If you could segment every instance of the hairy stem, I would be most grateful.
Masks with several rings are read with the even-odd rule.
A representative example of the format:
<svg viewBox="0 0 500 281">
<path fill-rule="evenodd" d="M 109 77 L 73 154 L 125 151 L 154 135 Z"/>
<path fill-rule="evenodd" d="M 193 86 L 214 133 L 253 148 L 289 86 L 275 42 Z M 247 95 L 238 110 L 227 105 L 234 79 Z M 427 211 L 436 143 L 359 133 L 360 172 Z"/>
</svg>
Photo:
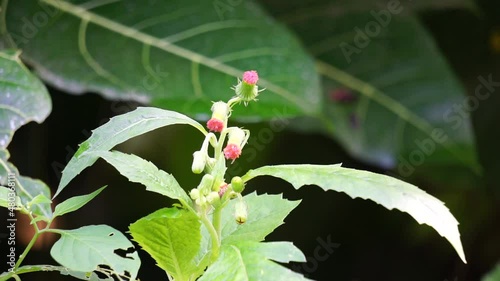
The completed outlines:
<svg viewBox="0 0 500 281">
<path fill-rule="evenodd" d="M 220 240 L 221 238 L 221 224 L 222 206 L 218 206 L 220 207 L 216 207 L 213 214 L 213 226 L 217 234 L 218 239 Z M 220 241 L 219 242 L 220 244 Z"/>
<path fill-rule="evenodd" d="M 219 255 L 220 249 L 220 241 L 219 236 L 216 229 L 215 230 L 214 226 L 208 219 L 205 212 L 204 211 L 201 215 L 201 219 L 203 223 L 208 230 L 211 237 L 212 245 L 212 261 L 215 261 Z"/>
</svg>

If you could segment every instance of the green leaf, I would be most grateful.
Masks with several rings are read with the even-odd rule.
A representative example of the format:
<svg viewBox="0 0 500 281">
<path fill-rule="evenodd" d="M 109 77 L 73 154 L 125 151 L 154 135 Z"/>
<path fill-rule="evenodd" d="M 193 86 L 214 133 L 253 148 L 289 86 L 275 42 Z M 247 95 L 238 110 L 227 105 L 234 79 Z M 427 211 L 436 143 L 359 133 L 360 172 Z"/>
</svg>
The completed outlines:
<svg viewBox="0 0 500 281">
<path fill-rule="evenodd" d="M 50 199 L 50 190 L 43 182 L 26 177 L 21 176 L 17 170 L 8 160 L 10 156 L 6 148 L 10 142 L 15 131 L 23 125 L 31 121 L 35 121 L 39 123 L 43 122 L 50 112 L 52 107 L 50 97 L 43 83 L 31 73 L 21 62 L 19 58 L 20 52 L 9 50 L 4 50 L 0 52 L 0 71 L 1 75 L 0 84 L 0 186 L 7 186 L 10 180 L 16 187 L 16 193 L 20 198 L 21 203 L 25 206 L 38 195 L 42 194 L 39 199 L 43 196 Z M 49 202 L 34 202 L 30 211 L 35 215 L 42 215 L 49 218 L 51 217 L 51 208 Z"/>
<path fill-rule="evenodd" d="M 192 275 L 197 271 L 198 261 L 194 258 L 197 256 L 201 241 L 200 226 L 200 222 L 195 214 L 191 212 L 174 208 L 163 208 L 145 217 L 130 225 L 130 232 L 134 240 L 155 259 L 159 267 L 165 270 L 176 280 L 194 280 L 197 276 Z"/>
<path fill-rule="evenodd" d="M 114 99 L 131 99 L 191 114 L 207 114 L 211 101 L 226 100 L 235 94 L 229 88 L 234 85 L 245 70 L 256 69 L 261 75 L 260 86 L 268 89 L 259 98 L 259 106 L 251 105 L 249 110 L 234 113 L 257 118 L 274 116 L 273 109 L 286 107 L 288 115 L 294 115 L 302 111 L 312 113 L 319 110 L 319 80 L 310 57 L 304 51 L 301 45 L 289 31 L 271 18 L 253 1 L 246 1 L 234 7 L 225 3 L 209 1 L 183 0 L 139 2 L 133 0 L 78 4 L 74 1 L 42 0 L 42 6 L 38 2 L 17 0 L 10 3 L 7 24 L 12 35 L 16 35 L 18 43 L 23 46 L 23 57 L 33 65 L 39 75 L 48 82 L 73 93 L 97 92 Z M 51 24 L 38 26 L 30 39 L 25 42 L 21 39 L 25 23 L 20 15 L 31 15 L 38 12 L 46 14 Z M 56 49 L 63 49 L 64 53 L 56 52 Z"/>
<path fill-rule="evenodd" d="M 50 97 L 47 90 L 41 81 L 31 73 L 22 63 L 19 58 L 20 52 L 12 50 L 0 51 L 0 72 L 1 76 L 0 83 L 0 151 L 5 150 L 10 142 L 14 133 L 18 128 L 31 121 L 42 123 L 49 114 L 52 108 Z M 0 178 L 6 175 L 0 174 Z"/>
<path fill-rule="evenodd" d="M 252 241 L 242 241 L 235 243 L 221 246 L 221 254 L 215 263 L 211 265 L 199 280 L 204 281 L 268 281 L 310 280 L 270 260 L 274 260 L 283 263 L 287 263 L 291 261 L 305 262 L 306 260 L 303 254 L 292 243 L 286 242 L 276 242 L 260 243 Z"/>
<path fill-rule="evenodd" d="M 103 187 L 95 191 L 90 194 L 72 197 L 58 204 L 55 208 L 53 216 L 55 217 L 57 216 L 61 216 L 68 213 L 75 211 L 79 209 L 85 205 L 98 195 L 106 186 Z"/>
<path fill-rule="evenodd" d="M 140 260 L 137 252 L 130 253 L 128 250 L 133 249 L 133 244 L 119 231 L 107 225 L 92 225 L 73 230 L 54 230 L 62 236 L 53 246 L 50 252 L 52 257 L 61 265 L 71 270 L 83 272 L 91 272 L 95 270 L 99 270 L 102 265 L 109 266 L 115 273 L 123 278 L 125 275 L 130 274 L 130 279 L 135 281 L 140 265 Z M 124 257 L 118 254 L 119 251 L 127 251 Z"/>
<path fill-rule="evenodd" d="M 92 165 L 99 157 L 95 152 L 100 151 L 108 151 L 116 145 L 134 137 L 156 129 L 162 127 L 177 124 L 187 124 L 193 126 L 204 134 L 207 133 L 202 125 L 190 118 L 180 113 L 154 108 L 146 108 L 140 107 L 133 111 L 111 118 L 110 121 L 94 130 L 90 138 L 81 144 L 78 150 L 62 172 L 62 177 L 56 193 L 54 197 L 58 195 L 70 181 L 84 169 Z"/>
<path fill-rule="evenodd" d="M 9 198 L 9 194 L 12 192 L 6 187 L 1 187 L 0 185 L 0 207 L 3 207 L 8 208 Z"/>
<path fill-rule="evenodd" d="M 426 224 L 434 228 L 438 233 L 449 241 L 463 261 L 466 262 L 460 238 L 457 221 L 441 201 L 415 186 L 392 177 L 366 171 L 344 168 L 339 165 L 279 165 L 275 166 L 266 166 L 250 171 L 242 178 L 247 181 L 258 176 L 266 175 L 280 178 L 289 182 L 297 189 L 305 185 L 317 185 L 326 190 L 332 190 L 345 193 L 353 198 L 369 199 L 385 207 L 390 210 L 395 209 L 408 213 L 420 224 Z"/>
<path fill-rule="evenodd" d="M 499 281 L 500 279 L 500 264 L 498 264 L 494 269 L 481 279 L 481 281 Z"/>
<path fill-rule="evenodd" d="M 284 218 L 295 208 L 299 205 L 300 201 L 290 201 L 282 198 L 282 194 L 276 195 L 270 195 L 268 194 L 258 195 L 254 192 L 245 196 L 244 200 L 248 208 L 248 219 L 246 223 L 240 225 L 235 221 L 234 214 L 234 206 L 238 200 L 232 200 L 223 210 L 221 221 L 221 239 L 223 244 L 233 243 L 237 241 L 263 241 L 266 236 L 283 223 Z"/>
<path fill-rule="evenodd" d="M 336 139 L 355 157 L 386 168 L 393 168 L 400 164 L 399 173 L 403 176 L 409 176 L 415 168 L 423 164 L 460 165 L 478 171 L 478 166 L 470 121 L 467 115 L 463 118 L 455 107 L 466 103 L 466 92 L 439 50 L 430 34 L 411 11 L 409 2 L 398 1 L 400 13 L 391 13 L 388 9 L 389 0 L 376 3 L 344 1 L 317 1 L 315 8 L 305 9 L 299 5 L 304 1 L 292 0 L 288 6 L 294 8 L 283 11 L 279 1 L 269 7 L 274 15 L 283 19 L 298 35 L 317 60 L 317 69 L 323 76 L 323 126 L 315 130 L 327 130 L 332 137 Z M 320 127 L 321 123 L 314 120 L 303 128 Z M 331 96 L 342 96 L 346 91 L 348 98 L 336 100 Z M 348 96 L 355 97 L 349 102 Z"/>
<path fill-rule="evenodd" d="M 140 183 L 146 186 L 146 190 L 158 193 L 171 198 L 180 200 L 184 204 L 188 204 L 192 202 L 191 198 L 186 193 L 172 175 L 158 169 L 154 164 L 135 155 L 127 154 L 116 151 L 109 152 L 107 151 L 100 151 L 95 153 L 105 160 L 119 171 L 122 175 L 126 177 L 132 182 Z"/>
</svg>

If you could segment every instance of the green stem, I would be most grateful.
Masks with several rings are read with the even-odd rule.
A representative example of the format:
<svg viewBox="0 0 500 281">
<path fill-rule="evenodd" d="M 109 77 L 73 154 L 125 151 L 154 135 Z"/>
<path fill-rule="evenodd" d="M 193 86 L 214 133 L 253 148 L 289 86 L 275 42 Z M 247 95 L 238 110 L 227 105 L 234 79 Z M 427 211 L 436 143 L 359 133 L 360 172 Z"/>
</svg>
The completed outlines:
<svg viewBox="0 0 500 281">
<path fill-rule="evenodd" d="M 219 239 L 220 240 L 221 238 L 221 224 L 222 208 L 223 210 L 222 206 L 219 206 L 215 208 L 213 215 L 213 226 L 217 234 L 217 236 Z M 220 243 L 220 241 L 218 242 Z"/>
<path fill-rule="evenodd" d="M 21 281 L 20 277 L 16 274 L 12 276 L 16 281 Z"/>
<path fill-rule="evenodd" d="M 37 223 L 33 223 L 33 228 L 34 226 L 35 233 L 31 240 L 23 252 L 19 257 L 19 259 L 15 265 L 14 270 L 15 271 L 21 264 L 35 243 L 38 238 L 40 234 L 40 231 L 38 227 Z M 30 220 L 33 220 L 34 219 L 32 215 L 28 213 Z"/>
<path fill-rule="evenodd" d="M 212 245 L 212 261 L 215 261 L 219 255 L 220 249 L 220 241 L 219 236 L 216 229 L 215 229 L 213 225 L 208 219 L 204 210 L 201 216 L 201 219 L 203 223 L 208 230 L 211 237 Z"/>
</svg>

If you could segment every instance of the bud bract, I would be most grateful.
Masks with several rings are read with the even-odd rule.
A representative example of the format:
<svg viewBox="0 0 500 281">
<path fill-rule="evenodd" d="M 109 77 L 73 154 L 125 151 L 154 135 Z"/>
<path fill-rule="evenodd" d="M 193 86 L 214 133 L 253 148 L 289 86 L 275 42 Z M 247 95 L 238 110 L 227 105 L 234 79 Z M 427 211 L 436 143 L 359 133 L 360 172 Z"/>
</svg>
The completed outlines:
<svg viewBox="0 0 500 281">
<path fill-rule="evenodd" d="M 247 220 L 248 212 L 246 203 L 242 200 L 239 200 L 235 205 L 235 219 L 238 224 L 242 224 L 246 222 Z"/>
</svg>

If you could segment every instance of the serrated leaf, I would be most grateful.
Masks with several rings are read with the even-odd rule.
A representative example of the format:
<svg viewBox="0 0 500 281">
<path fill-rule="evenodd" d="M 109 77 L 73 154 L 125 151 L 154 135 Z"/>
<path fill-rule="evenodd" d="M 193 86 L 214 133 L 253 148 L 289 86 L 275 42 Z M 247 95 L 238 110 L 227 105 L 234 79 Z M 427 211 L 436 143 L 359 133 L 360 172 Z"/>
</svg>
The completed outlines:
<svg viewBox="0 0 500 281">
<path fill-rule="evenodd" d="M 234 206 L 238 200 L 233 200 L 223 209 L 221 221 L 221 239 L 223 244 L 232 243 L 239 241 L 254 241 L 258 242 L 264 240 L 265 237 L 282 224 L 285 217 L 295 208 L 299 205 L 300 201 L 290 201 L 282 198 L 282 195 L 273 195 L 265 194 L 259 195 L 255 192 L 244 196 L 244 200 L 248 208 L 248 219 L 245 223 L 240 225 L 235 221 L 234 212 Z"/>
<path fill-rule="evenodd" d="M 148 108 L 140 107 L 135 110 L 112 118 L 105 124 L 94 130 L 90 138 L 81 144 L 78 150 L 69 162 L 63 171 L 61 181 L 54 197 L 58 195 L 70 181 L 84 169 L 92 165 L 99 157 L 95 152 L 100 151 L 107 151 L 119 144 L 134 137 L 162 127 L 177 124 L 187 124 L 193 126 L 204 134 L 208 134 L 202 125 L 190 118 L 182 114 L 176 112 L 154 108 Z"/>
<path fill-rule="evenodd" d="M 166 271 L 177 280 L 192 280 L 197 277 L 192 275 L 198 270 L 195 258 L 200 247 L 201 239 L 200 228 L 201 224 L 197 216 L 191 212 L 174 208 L 163 208 L 141 219 L 129 226 L 131 235 L 136 242 L 154 258 L 158 266 Z"/>
<path fill-rule="evenodd" d="M 353 198 L 369 199 L 385 207 L 390 210 L 395 209 L 408 213 L 420 224 L 426 224 L 434 228 L 439 234 L 447 239 L 455 249 L 462 260 L 466 262 L 465 256 L 460 239 L 460 234 L 458 228 L 458 222 L 442 202 L 413 185 L 391 177 L 366 171 L 344 168 L 339 165 L 279 165 L 275 166 L 266 166 L 250 171 L 242 178 L 247 181 L 258 176 L 266 175 L 280 178 L 289 182 L 297 189 L 305 185 L 317 185 L 326 190 L 332 190 L 345 193 Z"/>
<path fill-rule="evenodd" d="M 55 230 L 62 236 L 53 246 L 50 252 L 52 257 L 61 265 L 71 270 L 83 272 L 91 272 L 98 269 L 102 265 L 110 266 L 111 270 L 123 277 L 130 273 L 130 279 L 135 280 L 141 263 L 137 252 L 127 253 L 125 257 L 118 255 L 116 251 L 119 250 L 126 251 L 135 246 L 119 231 L 107 225 L 90 225 L 73 230 Z"/>
<path fill-rule="evenodd" d="M 146 186 L 146 190 L 158 193 L 171 198 L 180 200 L 185 204 L 191 203 L 192 201 L 173 176 L 157 168 L 154 164 L 135 155 L 122 153 L 118 151 L 114 151 L 110 152 L 106 151 L 100 151 L 95 153 L 105 160 L 119 171 L 124 176 L 128 178 L 132 182 L 140 183 Z"/>
<path fill-rule="evenodd" d="M 305 262 L 306 260 L 303 254 L 292 243 L 286 242 L 275 242 L 261 243 L 250 241 L 242 241 L 221 246 L 221 254 L 215 263 L 211 265 L 199 280 L 202 281 L 268 281 L 310 280 L 301 275 L 290 270 L 270 260 L 273 260 L 284 263 L 292 261 Z"/>
<path fill-rule="evenodd" d="M 79 209 L 85 205 L 98 195 L 106 186 L 103 187 L 95 191 L 90 194 L 72 197 L 58 204 L 55 208 L 53 216 L 55 217 L 57 216 L 61 216 L 68 213 L 75 211 Z"/>
<path fill-rule="evenodd" d="M 141 1 L 129 0 L 104 3 L 88 3 L 80 4 L 74 1 L 42 0 L 43 5 L 30 1 L 17 0 L 9 4 L 7 24 L 12 35 L 18 38 L 17 43 L 23 47 L 23 57 L 33 65 L 39 75 L 48 82 L 71 93 L 97 92 L 114 99 L 132 99 L 192 114 L 207 114 L 211 101 L 226 100 L 232 95 L 230 88 L 245 70 L 256 69 L 261 75 L 260 86 L 267 88 L 266 94 L 261 95 L 259 105 L 250 105 L 251 109 L 234 113 L 255 118 L 273 117 L 272 109 L 286 107 L 288 114 L 293 115 L 302 112 L 319 111 L 319 82 L 312 60 L 292 34 L 266 14 L 255 1 L 245 1 L 235 6 L 219 1 L 174 0 L 170 1 Z M 34 14 L 38 12 L 46 13 L 51 23 L 40 27 L 26 43 L 21 38 L 23 33 L 21 15 Z M 61 55 L 46 46 L 55 46 L 66 51 Z"/>
</svg>

